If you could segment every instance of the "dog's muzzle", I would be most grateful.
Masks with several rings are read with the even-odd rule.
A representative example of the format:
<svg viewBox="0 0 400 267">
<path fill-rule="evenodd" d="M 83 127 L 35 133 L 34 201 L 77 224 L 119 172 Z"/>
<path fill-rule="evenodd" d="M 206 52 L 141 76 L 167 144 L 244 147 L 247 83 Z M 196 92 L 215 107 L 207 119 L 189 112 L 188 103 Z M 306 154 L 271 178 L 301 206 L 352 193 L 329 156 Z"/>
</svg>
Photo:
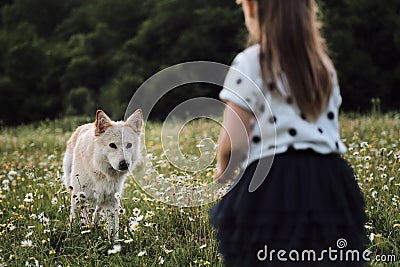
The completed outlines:
<svg viewBox="0 0 400 267">
<path fill-rule="evenodd" d="M 123 160 L 119 162 L 119 166 L 118 167 L 120 171 L 123 171 L 128 170 L 129 164 L 125 161 L 127 160 Z"/>
</svg>

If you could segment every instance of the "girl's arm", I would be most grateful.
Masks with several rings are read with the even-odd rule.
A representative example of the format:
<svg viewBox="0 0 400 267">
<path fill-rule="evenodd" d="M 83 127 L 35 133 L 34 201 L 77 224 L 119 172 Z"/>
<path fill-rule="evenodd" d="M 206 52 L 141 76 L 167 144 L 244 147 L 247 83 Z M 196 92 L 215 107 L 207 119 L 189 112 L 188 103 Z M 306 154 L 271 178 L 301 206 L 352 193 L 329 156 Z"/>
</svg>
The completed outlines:
<svg viewBox="0 0 400 267">
<path fill-rule="evenodd" d="M 250 123 L 254 116 L 252 113 L 231 102 L 227 102 L 227 106 L 224 111 L 223 126 L 221 130 L 218 142 L 217 159 L 217 168 L 214 177 L 218 182 L 224 183 L 234 178 L 235 171 L 248 153 L 249 143 L 249 137 L 251 129 Z"/>
</svg>

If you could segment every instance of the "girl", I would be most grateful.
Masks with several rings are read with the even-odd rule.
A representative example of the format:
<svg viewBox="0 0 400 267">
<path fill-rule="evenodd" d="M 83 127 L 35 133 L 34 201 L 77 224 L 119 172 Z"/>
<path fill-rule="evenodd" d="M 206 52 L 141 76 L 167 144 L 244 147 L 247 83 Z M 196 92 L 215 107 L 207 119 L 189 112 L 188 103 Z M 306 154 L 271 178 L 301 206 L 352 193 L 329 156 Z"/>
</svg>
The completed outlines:
<svg viewBox="0 0 400 267">
<path fill-rule="evenodd" d="M 219 97 L 227 103 L 223 123 L 224 127 L 220 135 L 215 178 L 222 183 L 234 176 L 234 169 L 249 145 L 247 162 L 241 177 L 237 177 L 234 186 L 210 211 L 211 222 L 217 230 L 217 237 L 220 242 L 220 250 L 227 266 L 361 266 L 367 259 L 364 252 L 365 237 L 363 229 L 366 218 L 364 211 L 364 201 L 351 169 L 347 163 L 340 155 L 346 152 L 346 148 L 340 139 L 338 117 L 341 100 L 335 69 L 325 50 L 324 41 L 320 34 L 316 15 L 317 9 L 314 0 L 241 0 L 245 21 L 250 37 L 256 43 L 237 55 L 227 76 Z M 251 187 L 256 178 L 256 186 Z"/>
</svg>

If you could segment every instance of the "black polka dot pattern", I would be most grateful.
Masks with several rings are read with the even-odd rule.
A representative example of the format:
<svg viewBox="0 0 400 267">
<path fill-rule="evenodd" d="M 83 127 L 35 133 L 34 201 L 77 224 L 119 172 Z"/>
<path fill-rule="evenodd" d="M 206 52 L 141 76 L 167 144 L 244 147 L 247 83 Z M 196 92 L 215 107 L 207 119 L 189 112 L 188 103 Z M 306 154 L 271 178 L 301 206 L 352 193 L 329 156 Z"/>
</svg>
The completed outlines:
<svg viewBox="0 0 400 267">
<path fill-rule="evenodd" d="M 334 85 L 332 97 L 326 102 L 326 109 L 322 112 L 321 116 L 315 117 L 305 109 L 300 109 L 295 96 L 288 87 L 287 77 L 284 71 L 278 72 L 278 76 L 265 79 L 260 74 L 260 65 L 255 63 L 262 57 L 269 58 L 269 52 L 262 52 L 259 46 L 252 46 L 234 60 L 235 69 L 241 70 L 244 74 L 229 72 L 224 83 L 224 87 L 220 94 L 220 98 L 225 101 L 229 101 L 247 108 L 255 114 L 249 126 L 252 130 L 248 140 L 252 148 L 247 158 L 249 162 L 257 158 L 283 153 L 288 150 L 311 149 L 321 154 L 338 153 L 344 153 L 346 146 L 341 142 L 338 120 L 340 115 L 337 105 L 340 94 L 337 87 L 336 75 L 333 70 L 329 69 L 335 77 L 332 81 Z M 264 89 L 260 94 L 259 87 Z M 249 83 L 249 79 L 254 82 Z"/>
<path fill-rule="evenodd" d="M 297 133 L 296 129 L 292 128 L 290 129 L 289 130 L 289 134 L 292 136 L 296 136 L 297 134 Z"/>
<path fill-rule="evenodd" d="M 260 136 L 254 136 L 252 139 L 253 143 L 259 143 L 261 140 Z"/>
<path fill-rule="evenodd" d="M 269 82 L 268 85 L 269 90 L 272 91 L 274 90 L 274 84 L 271 82 Z"/>
<path fill-rule="evenodd" d="M 275 116 L 271 116 L 273 117 L 270 117 L 268 121 L 270 122 L 268 123 L 274 124 L 272 123 L 276 123 L 277 120 Z"/>
</svg>

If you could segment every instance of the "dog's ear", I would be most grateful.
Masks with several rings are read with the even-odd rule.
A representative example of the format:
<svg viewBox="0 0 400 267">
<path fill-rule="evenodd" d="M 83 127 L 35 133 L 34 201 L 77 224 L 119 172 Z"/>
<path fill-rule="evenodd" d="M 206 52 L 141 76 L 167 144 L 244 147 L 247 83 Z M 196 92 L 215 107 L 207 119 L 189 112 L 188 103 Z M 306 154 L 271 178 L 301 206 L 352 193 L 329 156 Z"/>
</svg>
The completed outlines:
<svg viewBox="0 0 400 267">
<path fill-rule="evenodd" d="M 132 115 L 130 115 L 126 121 L 127 124 L 131 127 L 132 127 L 135 132 L 140 133 L 142 132 L 143 122 L 143 117 L 141 109 L 137 109 Z"/>
<path fill-rule="evenodd" d="M 95 136 L 97 136 L 104 132 L 105 132 L 106 129 L 111 126 L 111 119 L 107 116 L 103 110 L 97 110 L 96 115 L 96 120 L 94 124 L 95 126 Z"/>
</svg>

